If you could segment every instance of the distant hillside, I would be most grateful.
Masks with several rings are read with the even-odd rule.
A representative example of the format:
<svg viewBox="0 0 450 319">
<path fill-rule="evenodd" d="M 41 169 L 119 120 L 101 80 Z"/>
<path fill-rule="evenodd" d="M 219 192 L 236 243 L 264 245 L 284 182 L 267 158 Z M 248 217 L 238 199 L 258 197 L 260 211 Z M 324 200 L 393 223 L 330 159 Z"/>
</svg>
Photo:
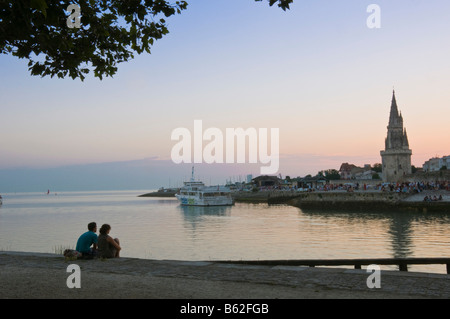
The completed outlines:
<svg viewBox="0 0 450 319">
<path fill-rule="evenodd" d="M 79 165 L 40 169 L 27 168 L 9 169 L 0 170 L 0 194 L 10 192 L 46 192 L 49 188 L 51 191 L 108 190 L 151 190 L 163 187 L 171 187 L 182 186 L 183 182 L 191 177 L 192 164 L 174 164 L 171 160 L 144 159 L 140 160 Z M 229 177 L 237 179 L 241 176 L 243 181 L 246 173 L 251 173 L 251 167 L 247 165 L 211 164 L 195 164 L 195 175 L 207 184 L 224 184 Z"/>
</svg>

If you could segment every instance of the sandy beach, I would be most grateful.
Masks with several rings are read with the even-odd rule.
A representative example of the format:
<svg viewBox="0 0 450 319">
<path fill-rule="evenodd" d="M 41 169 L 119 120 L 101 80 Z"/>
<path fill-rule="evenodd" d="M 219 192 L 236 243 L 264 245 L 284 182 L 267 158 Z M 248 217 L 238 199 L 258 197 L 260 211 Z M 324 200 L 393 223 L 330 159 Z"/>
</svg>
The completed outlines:
<svg viewBox="0 0 450 319">
<path fill-rule="evenodd" d="M 258 266 L 230 264 L 223 264 L 211 261 L 198 262 L 190 261 L 172 261 L 125 258 L 111 260 L 83 260 L 69 261 L 58 255 L 37 253 L 9 252 L 0 252 L 0 298 L 43 299 L 65 298 L 74 299 L 96 298 L 100 299 L 111 298 L 180 299 L 274 299 L 390 299 L 431 298 L 450 299 L 450 275 L 391 271 L 381 271 L 381 288 L 368 288 L 366 281 L 370 274 L 363 270 L 336 268 L 318 268 L 283 266 Z M 68 288 L 67 279 L 73 273 L 66 271 L 70 264 L 80 265 L 80 288 Z"/>
</svg>

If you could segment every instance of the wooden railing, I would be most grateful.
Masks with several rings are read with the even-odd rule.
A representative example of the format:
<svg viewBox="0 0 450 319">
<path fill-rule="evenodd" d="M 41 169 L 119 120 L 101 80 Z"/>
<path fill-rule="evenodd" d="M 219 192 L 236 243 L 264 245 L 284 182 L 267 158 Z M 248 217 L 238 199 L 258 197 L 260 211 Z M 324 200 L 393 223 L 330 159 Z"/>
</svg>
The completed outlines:
<svg viewBox="0 0 450 319">
<path fill-rule="evenodd" d="M 374 264 L 377 265 L 398 265 L 400 271 L 408 271 L 408 265 L 432 265 L 439 264 L 446 265 L 446 270 L 447 274 L 450 274 L 450 258 L 383 258 L 379 259 L 331 259 L 326 260 L 321 259 L 319 260 L 253 260 L 247 261 L 243 260 L 233 261 L 230 260 L 226 261 L 217 261 L 223 263 L 241 264 L 254 265 L 269 265 L 274 266 L 278 265 L 297 266 L 307 266 L 311 267 L 322 266 L 354 266 L 355 269 L 361 269 L 361 266 L 365 266 Z"/>
</svg>

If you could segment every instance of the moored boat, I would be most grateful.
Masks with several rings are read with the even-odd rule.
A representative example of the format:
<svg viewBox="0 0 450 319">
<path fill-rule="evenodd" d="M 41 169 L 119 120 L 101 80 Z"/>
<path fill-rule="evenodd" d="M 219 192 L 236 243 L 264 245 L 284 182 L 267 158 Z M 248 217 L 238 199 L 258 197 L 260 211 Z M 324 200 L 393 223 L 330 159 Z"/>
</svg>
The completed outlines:
<svg viewBox="0 0 450 319">
<path fill-rule="evenodd" d="M 184 182 L 184 185 L 175 196 L 180 201 L 181 205 L 194 206 L 226 206 L 233 205 L 234 201 L 231 195 L 231 191 L 228 187 L 224 186 L 205 186 L 203 182 L 199 181 L 195 181 L 194 176 L 194 170 L 193 168 L 191 180 L 187 182 Z"/>
</svg>

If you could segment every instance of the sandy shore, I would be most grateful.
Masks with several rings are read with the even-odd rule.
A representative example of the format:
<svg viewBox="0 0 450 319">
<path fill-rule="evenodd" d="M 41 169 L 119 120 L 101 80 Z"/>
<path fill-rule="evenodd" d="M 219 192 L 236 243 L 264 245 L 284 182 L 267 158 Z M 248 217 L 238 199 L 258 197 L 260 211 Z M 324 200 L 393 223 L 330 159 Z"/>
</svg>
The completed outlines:
<svg viewBox="0 0 450 319">
<path fill-rule="evenodd" d="M 89 260 L 67 261 L 61 256 L 49 254 L 10 252 L 0 252 L 0 298 L 101 298 L 193 299 L 302 299 L 329 298 L 333 299 L 396 298 L 450 298 L 450 275 L 439 274 L 409 273 L 394 271 L 381 271 L 381 288 L 368 289 L 366 281 L 369 275 L 365 270 L 359 270 L 336 268 L 319 268 L 276 266 L 256 266 L 202 262 L 147 260 L 131 258 L 123 258 L 112 260 Z M 66 282 L 71 273 L 66 270 L 71 263 L 81 266 L 80 288 L 68 288 Z"/>
</svg>

